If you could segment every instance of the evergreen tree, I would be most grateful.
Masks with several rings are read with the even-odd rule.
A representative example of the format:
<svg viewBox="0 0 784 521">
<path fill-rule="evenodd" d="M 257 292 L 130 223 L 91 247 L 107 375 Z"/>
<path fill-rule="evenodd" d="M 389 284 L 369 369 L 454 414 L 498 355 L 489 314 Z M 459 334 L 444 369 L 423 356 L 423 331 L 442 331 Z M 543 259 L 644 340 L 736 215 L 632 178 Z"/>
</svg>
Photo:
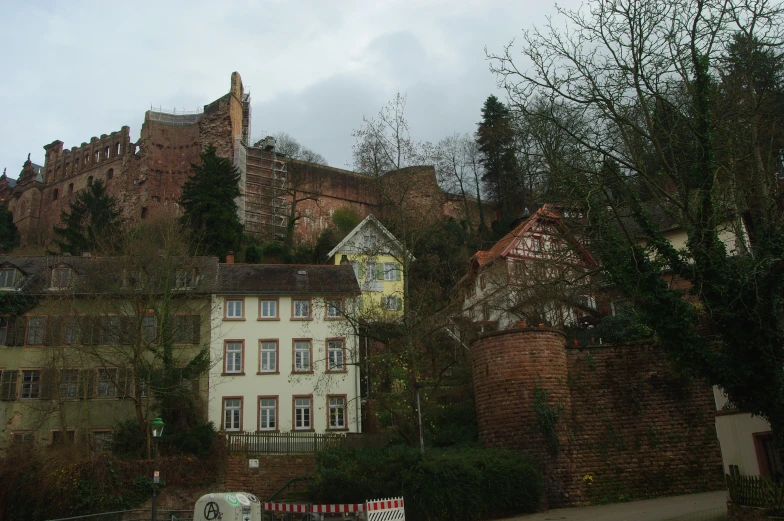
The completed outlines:
<svg viewBox="0 0 784 521">
<path fill-rule="evenodd" d="M 240 174 L 237 168 L 233 167 L 230 160 L 217 155 L 215 147 L 210 142 L 201 154 L 201 165 L 192 164 L 193 173 L 184 185 L 180 203 L 184 210 L 181 223 L 195 232 L 196 238 L 207 253 L 223 258 L 229 250 L 238 251 L 241 243 L 243 228 L 238 216 L 238 206 L 235 199 L 241 196 L 239 185 Z"/>
<path fill-rule="evenodd" d="M 5 253 L 9 253 L 20 243 L 20 235 L 18 230 L 13 221 L 13 216 L 5 204 L 0 205 L 0 252 Z"/>
<path fill-rule="evenodd" d="M 121 213 L 116 198 L 107 195 L 105 184 L 100 180 L 96 180 L 85 189 L 78 192 L 69 207 L 70 213 L 62 210 L 61 217 L 62 227 L 54 226 L 55 242 L 62 253 L 69 253 L 73 255 L 80 255 L 84 252 L 97 251 L 113 251 L 113 245 L 120 234 L 122 223 Z"/>
<path fill-rule="evenodd" d="M 492 94 L 485 101 L 482 111 L 482 121 L 479 123 L 476 138 L 482 158 L 481 162 L 484 167 L 484 174 L 483 179 L 489 192 L 501 206 L 501 221 L 511 221 L 514 217 L 514 204 L 519 202 L 524 207 L 524 195 L 518 186 L 517 173 L 517 164 L 514 148 L 514 132 L 510 120 L 509 109 Z"/>
</svg>

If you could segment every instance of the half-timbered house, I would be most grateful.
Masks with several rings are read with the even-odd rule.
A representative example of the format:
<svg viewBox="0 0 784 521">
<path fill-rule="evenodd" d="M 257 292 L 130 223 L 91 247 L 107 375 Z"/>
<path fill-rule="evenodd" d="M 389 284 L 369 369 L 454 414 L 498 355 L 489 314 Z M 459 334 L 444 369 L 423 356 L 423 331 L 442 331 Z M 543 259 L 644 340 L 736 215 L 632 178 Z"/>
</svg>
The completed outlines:
<svg viewBox="0 0 784 521">
<path fill-rule="evenodd" d="M 461 281 L 464 317 L 486 329 L 506 329 L 521 321 L 554 325 L 574 323 L 595 308 L 595 301 L 591 291 L 588 273 L 594 263 L 563 224 L 563 210 L 552 205 L 544 205 L 518 224 L 489 250 L 477 252 L 472 258 L 470 271 Z"/>
</svg>

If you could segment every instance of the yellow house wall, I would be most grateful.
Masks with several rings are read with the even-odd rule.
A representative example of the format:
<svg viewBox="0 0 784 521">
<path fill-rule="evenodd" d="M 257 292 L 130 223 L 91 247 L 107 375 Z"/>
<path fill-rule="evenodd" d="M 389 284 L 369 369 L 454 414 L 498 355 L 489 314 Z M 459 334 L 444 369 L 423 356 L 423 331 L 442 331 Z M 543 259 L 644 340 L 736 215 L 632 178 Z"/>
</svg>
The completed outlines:
<svg viewBox="0 0 784 521">
<path fill-rule="evenodd" d="M 335 265 L 340 265 L 341 260 L 345 257 L 350 261 L 356 261 L 365 266 L 367 260 L 374 260 L 378 263 L 396 263 L 400 269 L 400 281 L 390 281 L 369 279 L 366 270 L 359 275 L 363 275 L 357 280 L 362 291 L 362 314 L 380 314 L 391 317 L 402 316 L 403 312 L 403 305 L 399 311 L 391 311 L 383 309 L 383 296 L 395 296 L 403 300 L 404 296 L 404 275 L 402 267 L 396 258 L 390 255 L 381 254 L 375 255 L 335 253 Z"/>
<path fill-rule="evenodd" d="M 63 425 L 69 430 L 77 430 L 76 441 L 80 443 L 80 436 L 94 430 L 114 430 L 117 422 L 136 418 L 133 400 L 129 397 L 77 399 L 60 401 L 39 399 L 21 400 L 21 379 L 21 373 L 17 380 L 17 401 L 0 401 L 0 451 L 6 449 L 12 441 L 14 432 L 36 432 L 35 440 L 40 444 L 51 443 L 52 431 L 62 429 Z M 97 369 L 101 367 L 122 367 L 127 347 L 91 346 L 84 350 L 65 345 L 26 346 L 0 346 L 0 371 L 27 369 L 33 370 L 56 369 Z M 59 316 L 95 313 L 101 316 L 112 314 L 105 309 L 106 304 L 96 313 L 95 304 L 83 301 L 50 299 L 43 302 L 25 315 Z M 181 313 L 202 314 L 201 335 L 202 345 L 209 340 L 209 314 L 205 314 L 208 303 L 205 296 L 204 301 L 182 301 L 174 312 Z M 174 358 L 184 362 L 196 354 L 200 346 L 190 344 L 174 346 Z M 206 402 L 207 384 L 207 375 L 203 375 L 199 386 L 202 399 Z"/>
</svg>

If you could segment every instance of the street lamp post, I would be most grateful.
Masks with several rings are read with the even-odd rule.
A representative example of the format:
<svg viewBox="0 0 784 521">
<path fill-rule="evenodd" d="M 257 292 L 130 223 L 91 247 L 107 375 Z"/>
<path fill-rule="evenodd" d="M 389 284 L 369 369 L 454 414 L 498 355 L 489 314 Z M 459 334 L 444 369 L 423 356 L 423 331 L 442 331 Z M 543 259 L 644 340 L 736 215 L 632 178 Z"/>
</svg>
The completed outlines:
<svg viewBox="0 0 784 521">
<path fill-rule="evenodd" d="M 160 417 L 157 417 L 152 421 L 151 426 L 152 435 L 155 444 L 154 449 L 154 463 L 152 505 L 151 510 L 151 520 L 156 521 L 156 498 L 157 486 L 159 482 L 158 459 L 158 442 L 162 435 L 165 424 Z"/>
</svg>

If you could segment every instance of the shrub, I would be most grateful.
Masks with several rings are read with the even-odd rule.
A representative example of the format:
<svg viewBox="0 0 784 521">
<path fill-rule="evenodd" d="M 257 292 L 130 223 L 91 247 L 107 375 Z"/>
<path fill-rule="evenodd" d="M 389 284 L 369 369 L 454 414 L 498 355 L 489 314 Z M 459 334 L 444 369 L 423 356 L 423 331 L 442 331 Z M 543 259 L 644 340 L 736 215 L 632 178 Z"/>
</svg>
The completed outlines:
<svg viewBox="0 0 784 521">
<path fill-rule="evenodd" d="M 536 465 L 519 452 L 483 449 L 447 450 L 431 450 L 423 457 L 415 447 L 390 447 L 383 449 L 328 450 L 317 456 L 317 475 L 310 486 L 311 501 L 328 503 L 361 502 L 370 499 L 403 495 L 406 502 L 406 516 L 413 520 L 473 520 L 506 516 L 535 511 L 538 507 L 543 491 L 543 479 Z"/>
</svg>

